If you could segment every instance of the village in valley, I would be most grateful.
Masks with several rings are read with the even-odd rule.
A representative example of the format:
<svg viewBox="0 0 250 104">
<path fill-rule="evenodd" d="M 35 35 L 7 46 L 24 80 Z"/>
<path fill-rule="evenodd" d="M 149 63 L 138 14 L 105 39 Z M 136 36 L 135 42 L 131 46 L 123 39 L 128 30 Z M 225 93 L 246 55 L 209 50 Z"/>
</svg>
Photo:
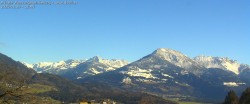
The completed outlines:
<svg viewBox="0 0 250 104">
<path fill-rule="evenodd" d="M 75 103 L 69 103 L 72 104 L 123 104 L 110 99 L 96 100 L 88 100 L 84 99 L 84 100 L 79 101 L 81 102 Z"/>
</svg>

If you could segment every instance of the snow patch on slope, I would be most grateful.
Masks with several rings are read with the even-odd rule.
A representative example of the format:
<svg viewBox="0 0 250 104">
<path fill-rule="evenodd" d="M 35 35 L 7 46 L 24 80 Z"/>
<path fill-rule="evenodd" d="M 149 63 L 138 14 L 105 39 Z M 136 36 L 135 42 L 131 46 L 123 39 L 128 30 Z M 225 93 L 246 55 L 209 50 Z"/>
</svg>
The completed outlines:
<svg viewBox="0 0 250 104">
<path fill-rule="evenodd" d="M 163 76 L 171 78 L 175 78 L 167 74 L 161 73 Z"/>
<path fill-rule="evenodd" d="M 134 76 L 148 78 L 156 79 L 156 77 L 154 77 L 151 73 L 152 70 L 150 69 L 143 69 L 136 67 L 130 67 L 129 69 L 131 70 L 121 72 L 124 74 L 126 74 L 130 76 Z"/>
<path fill-rule="evenodd" d="M 236 87 L 241 85 L 245 85 L 247 83 L 242 83 L 230 82 L 224 82 L 223 85 L 231 87 Z"/>
<path fill-rule="evenodd" d="M 128 77 L 127 77 L 123 79 L 122 82 L 122 83 L 127 84 L 132 84 L 132 80 Z"/>
</svg>

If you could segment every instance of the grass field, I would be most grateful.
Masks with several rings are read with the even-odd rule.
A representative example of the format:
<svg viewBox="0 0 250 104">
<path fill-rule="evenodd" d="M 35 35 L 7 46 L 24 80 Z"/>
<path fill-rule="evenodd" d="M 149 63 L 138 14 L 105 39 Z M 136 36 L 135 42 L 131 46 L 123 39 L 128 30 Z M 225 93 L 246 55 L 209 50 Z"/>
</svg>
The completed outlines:
<svg viewBox="0 0 250 104">
<path fill-rule="evenodd" d="M 211 103 L 201 102 L 189 101 L 191 102 L 187 101 L 180 101 L 180 99 L 178 98 L 167 98 L 167 100 L 175 101 L 176 102 L 180 104 L 213 104 Z"/>
</svg>

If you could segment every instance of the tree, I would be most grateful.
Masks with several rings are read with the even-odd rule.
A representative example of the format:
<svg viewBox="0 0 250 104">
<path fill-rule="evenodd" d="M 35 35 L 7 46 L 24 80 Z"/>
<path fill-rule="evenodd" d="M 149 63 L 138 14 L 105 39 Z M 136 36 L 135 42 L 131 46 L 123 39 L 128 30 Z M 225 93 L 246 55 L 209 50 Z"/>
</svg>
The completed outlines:
<svg viewBox="0 0 250 104">
<path fill-rule="evenodd" d="M 250 87 L 246 89 L 242 94 L 240 98 L 240 102 L 239 100 L 240 104 L 250 104 Z"/>
<path fill-rule="evenodd" d="M 234 91 L 230 90 L 232 91 L 229 91 L 227 95 L 223 104 L 239 104 L 239 99 L 237 95 L 236 95 Z"/>
</svg>

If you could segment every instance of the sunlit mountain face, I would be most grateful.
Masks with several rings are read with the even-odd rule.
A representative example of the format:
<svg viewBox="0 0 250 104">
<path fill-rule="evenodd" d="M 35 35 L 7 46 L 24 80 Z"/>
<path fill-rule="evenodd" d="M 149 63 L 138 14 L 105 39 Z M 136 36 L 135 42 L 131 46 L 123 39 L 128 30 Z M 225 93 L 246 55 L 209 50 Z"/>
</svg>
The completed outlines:
<svg viewBox="0 0 250 104">
<path fill-rule="evenodd" d="M 188 99 L 191 100 L 197 99 L 207 101 L 212 101 L 217 102 L 222 100 L 229 89 L 232 89 L 238 92 L 240 92 L 248 86 L 250 85 L 249 73 L 250 73 L 249 65 L 243 64 L 238 63 L 236 60 L 232 60 L 228 58 L 221 57 L 203 56 L 198 56 L 194 58 L 191 58 L 184 54 L 178 51 L 166 48 L 159 48 L 147 56 L 141 58 L 134 62 L 129 63 L 129 62 L 124 60 L 110 59 L 104 59 L 100 57 L 96 56 L 87 60 L 70 60 L 55 62 L 41 62 L 36 64 L 32 64 L 24 63 L 27 67 L 32 68 L 39 73 L 49 73 L 59 75 L 66 78 L 70 79 L 79 83 L 101 83 L 109 85 L 131 91 L 137 91 L 145 93 L 150 93 L 161 97 L 168 98 Z"/>
</svg>

